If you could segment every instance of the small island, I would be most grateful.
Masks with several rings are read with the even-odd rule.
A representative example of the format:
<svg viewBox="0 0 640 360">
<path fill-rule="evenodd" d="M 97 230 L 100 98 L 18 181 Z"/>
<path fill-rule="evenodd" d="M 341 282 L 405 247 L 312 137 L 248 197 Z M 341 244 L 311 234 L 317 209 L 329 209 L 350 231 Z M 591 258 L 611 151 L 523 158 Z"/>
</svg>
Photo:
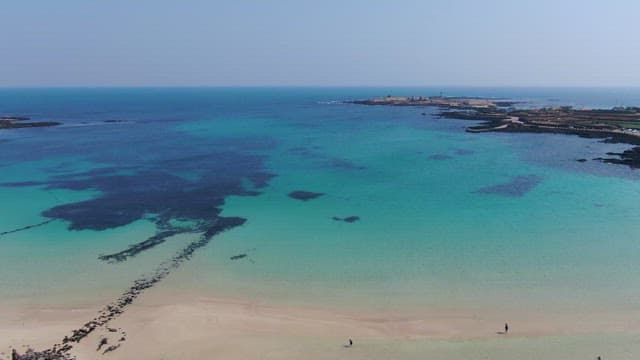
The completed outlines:
<svg viewBox="0 0 640 360">
<path fill-rule="evenodd" d="M 0 116 L 0 130 L 5 129 L 27 128 L 40 127 L 56 126 L 62 123 L 56 122 L 31 122 L 29 117 L 17 116 Z"/>
<path fill-rule="evenodd" d="M 465 120 L 481 121 L 482 123 L 467 127 L 466 131 L 474 133 L 493 132 L 515 132 L 571 134 L 592 138 L 602 138 L 608 141 L 636 145 L 633 149 L 620 153 L 608 153 L 619 158 L 601 158 L 593 159 L 610 163 L 623 164 L 635 168 L 640 168 L 640 107 L 615 107 L 611 109 L 575 109 L 571 106 L 551 107 L 532 109 L 519 109 L 512 107 L 519 102 L 507 100 L 497 100 L 486 98 L 446 97 L 388 97 L 365 100 L 350 101 L 350 103 L 367 105 L 410 106 L 424 106 L 437 107 L 441 110 L 438 115 L 442 118 Z"/>
</svg>

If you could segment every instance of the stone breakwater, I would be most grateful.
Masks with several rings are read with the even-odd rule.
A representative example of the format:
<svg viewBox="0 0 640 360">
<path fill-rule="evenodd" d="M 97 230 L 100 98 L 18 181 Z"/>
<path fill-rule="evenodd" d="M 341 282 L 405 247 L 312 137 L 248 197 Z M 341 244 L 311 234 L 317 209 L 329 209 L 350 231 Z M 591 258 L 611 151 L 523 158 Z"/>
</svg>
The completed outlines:
<svg viewBox="0 0 640 360">
<path fill-rule="evenodd" d="M 114 319 L 123 314 L 127 307 L 147 289 L 158 283 L 171 273 L 170 272 L 189 260 L 197 250 L 205 246 L 217 235 L 223 232 L 242 225 L 246 222 L 246 219 L 238 217 L 219 217 L 214 225 L 210 227 L 195 241 L 191 243 L 181 250 L 170 259 L 160 264 L 153 272 L 138 279 L 114 301 L 110 303 L 100 310 L 97 316 L 84 324 L 79 328 L 71 331 L 70 335 L 64 336 L 60 342 L 55 344 L 50 348 L 38 351 L 30 350 L 23 354 L 19 354 L 15 349 L 12 354 L 12 360 L 49 360 L 72 359 L 70 352 L 75 344 L 81 341 L 98 328 L 105 327 Z M 121 344 L 113 345 L 106 348 L 105 352 L 115 351 Z M 123 336 L 120 341 L 125 341 Z M 112 331 L 109 327 L 108 331 Z"/>
<path fill-rule="evenodd" d="M 56 220 L 57 219 L 50 219 L 40 223 L 29 225 L 19 228 L 11 230 L 0 232 L 0 237 L 7 235 L 13 234 L 19 232 L 29 230 L 38 227 L 46 225 Z"/>
</svg>

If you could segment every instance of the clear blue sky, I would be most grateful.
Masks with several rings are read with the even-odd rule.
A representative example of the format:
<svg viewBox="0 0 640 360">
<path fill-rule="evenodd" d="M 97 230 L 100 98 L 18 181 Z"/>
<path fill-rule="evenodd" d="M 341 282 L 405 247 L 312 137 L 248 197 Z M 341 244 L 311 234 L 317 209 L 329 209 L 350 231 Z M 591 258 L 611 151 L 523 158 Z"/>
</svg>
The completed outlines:
<svg viewBox="0 0 640 360">
<path fill-rule="evenodd" d="M 103 86 L 210 85 L 214 86 L 291 85 L 422 85 L 592 86 L 597 85 L 640 86 L 640 1 L 636 0 L 385 0 L 290 0 L 189 0 L 1 0 L 0 86 Z"/>
</svg>

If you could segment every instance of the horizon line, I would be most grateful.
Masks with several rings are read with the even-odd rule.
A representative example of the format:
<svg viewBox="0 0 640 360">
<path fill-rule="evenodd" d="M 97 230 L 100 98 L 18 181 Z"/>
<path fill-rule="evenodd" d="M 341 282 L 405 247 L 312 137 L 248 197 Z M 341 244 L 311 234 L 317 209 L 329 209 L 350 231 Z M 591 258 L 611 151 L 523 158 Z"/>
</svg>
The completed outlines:
<svg viewBox="0 0 640 360">
<path fill-rule="evenodd" d="M 0 85 L 0 89 L 4 90 L 23 89 L 124 89 L 158 89 L 181 88 L 185 89 L 208 88 L 228 89 L 271 88 L 361 88 L 469 88 L 477 88 L 481 89 L 492 88 L 525 88 L 529 89 L 534 88 L 581 88 L 585 89 L 594 88 L 624 88 L 633 89 L 640 88 L 640 85 L 557 85 L 468 85 L 461 84 L 449 85 L 435 84 L 437 85 L 16 85 L 6 86 Z"/>
</svg>

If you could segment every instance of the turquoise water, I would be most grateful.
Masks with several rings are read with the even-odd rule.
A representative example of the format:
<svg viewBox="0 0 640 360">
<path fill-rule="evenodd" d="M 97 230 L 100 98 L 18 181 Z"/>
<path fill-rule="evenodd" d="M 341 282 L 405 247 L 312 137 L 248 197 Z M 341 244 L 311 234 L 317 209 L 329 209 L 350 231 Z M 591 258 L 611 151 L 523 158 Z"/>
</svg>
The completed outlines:
<svg viewBox="0 0 640 360">
<path fill-rule="evenodd" d="M 633 309 L 640 293 L 639 244 L 636 239 L 640 226 L 634 219 L 640 198 L 639 173 L 626 167 L 593 161 L 578 163 L 575 159 L 600 157 L 630 146 L 560 135 L 506 134 L 465 134 L 467 122 L 437 118 L 434 109 L 357 106 L 335 101 L 393 94 L 436 95 L 439 89 L 262 89 L 53 89 L 0 91 L 0 114 L 30 115 L 35 120 L 60 120 L 65 125 L 55 128 L 2 131 L 0 140 L 0 232 L 56 218 L 53 223 L 0 237 L 0 292 L 3 302 L 74 304 L 110 301 L 142 274 L 146 274 L 200 234 L 184 233 L 115 265 L 98 260 L 99 255 L 120 251 L 157 233 L 159 212 L 176 220 L 212 222 L 218 214 L 246 218 L 248 222 L 219 236 L 157 286 L 180 291 L 258 298 L 268 301 L 341 307 L 355 305 L 376 308 L 471 308 L 496 307 L 558 310 Z M 587 107 L 640 104 L 640 89 L 448 89 L 446 95 L 482 95 L 527 100 L 522 106 L 564 104 Z M 325 194 L 303 202 L 286 196 L 297 189 Z M 361 220 L 351 223 L 331 219 L 357 215 Z M 240 253 L 248 256 L 237 261 L 229 258 Z"/>
</svg>

